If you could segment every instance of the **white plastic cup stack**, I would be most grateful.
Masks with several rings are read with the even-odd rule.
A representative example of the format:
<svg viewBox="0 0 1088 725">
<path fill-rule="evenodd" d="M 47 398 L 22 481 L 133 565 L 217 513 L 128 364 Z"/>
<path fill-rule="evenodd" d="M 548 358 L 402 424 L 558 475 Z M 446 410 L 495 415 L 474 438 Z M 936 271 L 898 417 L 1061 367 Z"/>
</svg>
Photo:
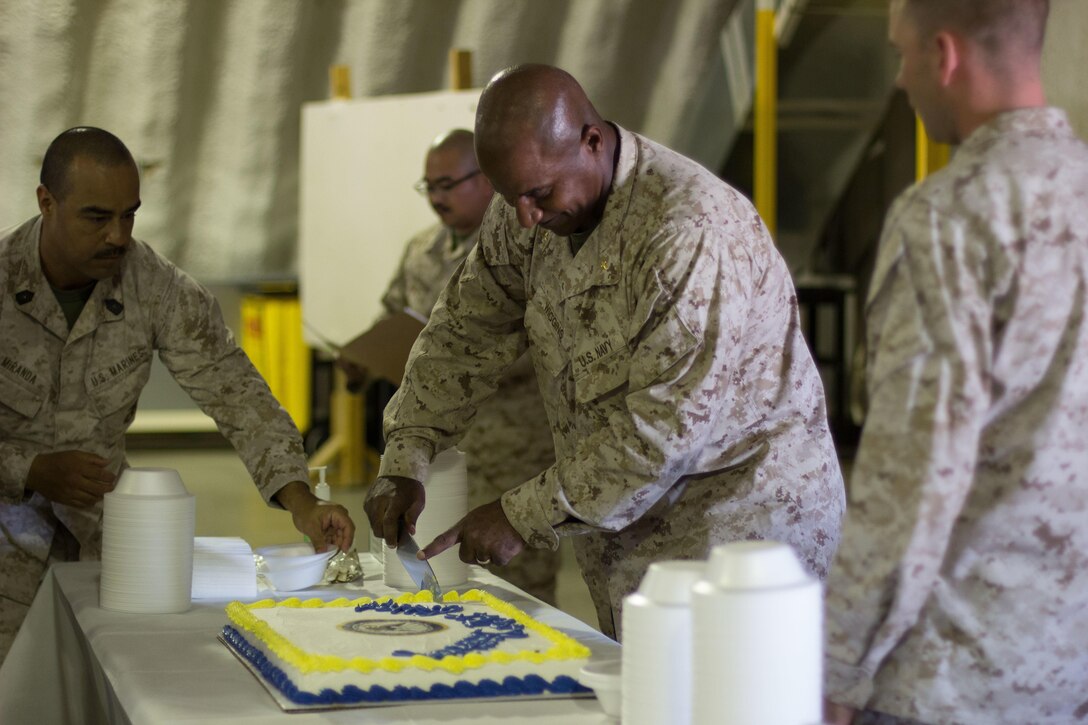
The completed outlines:
<svg viewBox="0 0 1088 725">
<path fill-rule="evenodd" d="M 437 455 L 431 463 L 424 485 L 426 492 L 426 505 L 416 524 L 415 542 L 422 548 L 461 520 L 468 513 L 467 471 L 464 455 L 454 447 Z M 459 559 L 459 546 L 456 545 L 429 561 L 442 590 L 464 584 L 468 578 L 468 565 Z M 394 551 L 386 549 L 384 556 L 384 582 L 389 586 L 397 588 L 414 588 L 414 584 Z"/>
<path fill-rule="evenodd" d="M 811 725 L 822 722 L 822 585 L 806 573 L 789 545 L 770 541 L 750 541 L 717 546 L 713 550 L 702 579 L 693 586 L 692 606 L 694 631 L 699 635 L 693 639 L 693 723 L 697 725 Z"/>
<path fill-rule="evenodd" d="M 636 593 L 625 597 L 623 606 L 622 691 L 622 722 L 627 725 L 691 724 L 692 614 L 691 610 L 692 588 L 702 575 L 706 565 L 703 561 L 664 561 L 651 564 Z"/>
<path fill-rule="evenodd" d="M 195 497 L 189 494 L 177 470 L 165 468 L 129 468 L 122 472 L 114 489 L 104 497 L 103 540 L 100 592 L 100 604 L 105 609 L 137 613 L 174 613 L 186 611 L 191 604 L 195 523 Z"/>
<path fill-rule="evenodd" d="M 369 551 L 374 557 L 378 563 L 384 564 L 384 548 L 383 540 L 377 537 L 371 529 L 368 538 L 368 545 Z"/>
</svg>

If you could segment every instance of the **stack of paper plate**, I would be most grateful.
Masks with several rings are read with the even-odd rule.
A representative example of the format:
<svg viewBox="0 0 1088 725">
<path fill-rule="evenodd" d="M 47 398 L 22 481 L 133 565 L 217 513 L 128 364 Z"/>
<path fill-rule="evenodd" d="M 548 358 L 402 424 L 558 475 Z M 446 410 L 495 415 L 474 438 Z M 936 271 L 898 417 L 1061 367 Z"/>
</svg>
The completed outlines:
<svg viewBox="0 0 1088 725">
<path fill-rule="evenodd" d="M 417 523 L 415 540 L 421 548 L 459 522 L 468 513 L 467 478 L 464 454 L 454 448 L 439 454 L 432 462 L 424 485 L 426 492 L 426 505 Z M 468 565 L 459 559 L 459 545 L 456 545 L 429 561 L 442 590 L 466 583 L 468 576 Z M 386 553 L 384 557 L 384 582 L 389 586 L 397 588 L 413 588 L 413 582 L 395 554 Z"/>
<path fill-rule="evenodd" d="M 237 537 L 196 537 L 194 541 L 192 591 L 192 599 L 232 600 L 237 599 L 254 599 L 257 593 L 257 576 L 253 550 L 246 541 Z"/>
<path fill-rule="evenodd" d="M 129 468 L 122 473 L 114 490 L 104 497 L 103 541 L 100 603 L 103 608 L 119 611 L 143 613 L 172 613 L 185 611 L 190 607 L 193 570 L 193 542 L 195 527 L 195 499 L 186 489 L 177 470 L 163 468 Z"/>
</svg>

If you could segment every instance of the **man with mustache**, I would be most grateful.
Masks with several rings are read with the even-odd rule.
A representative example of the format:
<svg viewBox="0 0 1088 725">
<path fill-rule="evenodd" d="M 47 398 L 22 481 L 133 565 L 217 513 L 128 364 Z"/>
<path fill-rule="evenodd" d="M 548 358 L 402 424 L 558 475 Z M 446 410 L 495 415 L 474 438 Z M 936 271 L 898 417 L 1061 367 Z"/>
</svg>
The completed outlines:
<svg viewBox="0 0 1088 725">
<path fill-rule="evenodd" d="M 424 176 L 415 188 L 426 197 L 441 222 L 410 239 L 395 275 L 382 299 L 385 316 L 409 309 L 428 316 L 451 277 L 455 277 L 475 244 L 481 222 L 494 194 L 490 183 L 479 169 L 474 151 L 472 131 L 457 129 L 436 138 L 426 154 Z M 549 426 L 530 359 L 525 355 L 502 377 L 498 394 L 481 406 L 457 446 L 465 453 L 468 472 L 469 505 L 473 508 L 496 500 L 506 491 L 548 468 L 554 461 L 554 449 Z M 558 553 L 549 549 L 535 549 L 503 566 L 484 560 L 478 562 L 516 586 L 550 604 L 556 603 L 556 576 L 559 565 Z M 352 386 L 360 386 L 366 376 L 364 371 L 341 359 Z"/>
<path fill-rule="evenodd" d="M 320 548 L 351 549 L 355 526 L 343 507 L 318 501 L 312 492 L 300 433 L 233 338 L 211 293 L 131 234 L 140 199 L 140 177 L 131 153 L 116 136 L 95 127 L 76 127 L 57 136 L 45 154 L 37 194 L 40 214 L 0 238 L 0 479 L 0 661 L 5 656 L 33 598 L 43 573 L 51 562 L 98 559 L 101 552 L 102 499 L 126 465 L 124 434 L 134 418 L 140 394 L 149 377 L 153 352 L 235 447 L 266 502 L 290 510 L 295 526 Z"/>
<path fill-rule="evenodd" d="M 500 198 L 488 209 L 478 243 L 414 347 L 401 388 L 386 410 L 387 445 L 380 474 L 364 506 L 378 535 L 395 542 L 399 526 L 413 527 L 428 463 L 470 419 L 474 409 L 494 392 L 496 379 L 527 347 L 531 352 L 555 441 L 556 464 L 470 514 L 424 549 L 426 557 L 459 544 L 461 559 L 510 560 L 528 548 L 555 549 L 561 536 L 570 536 L 605 634 L 619 633 L 622 598 L 636 588 L 651 561 L 705 557 L 715 543 L 768 538 L 791 544 L 810 573 L 823 578 L 836 546 L 844 504 L 842 479 L 826 420 L 822 384 L 801 332 L 796 296 L 787 267 L 750 202 L 690 159 L 603 119 L 574 78 L 556 67 L 527 64 L 501 72 L 485 87 L 475 116 L 477 158 Z"/>
</svg>

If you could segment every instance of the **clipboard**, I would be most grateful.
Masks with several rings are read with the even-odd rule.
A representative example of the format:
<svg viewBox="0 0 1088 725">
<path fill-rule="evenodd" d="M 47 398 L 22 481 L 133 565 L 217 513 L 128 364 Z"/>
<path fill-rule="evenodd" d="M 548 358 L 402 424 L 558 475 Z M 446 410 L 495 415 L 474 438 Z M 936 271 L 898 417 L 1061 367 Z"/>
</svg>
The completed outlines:
<svg viewBox="0 0 1088 725">
<path fill-rule="evenodd" d="M 378 321 L 368 330 L 340 347 L 339 354 L 342 358 L 365 369 L 369 378 L 389 380 L 399 386 L 403 378 L 404 371 L 412 346 L 425 325 L 425 319 L 409 310 L 393 314 Z"/>
</svg>

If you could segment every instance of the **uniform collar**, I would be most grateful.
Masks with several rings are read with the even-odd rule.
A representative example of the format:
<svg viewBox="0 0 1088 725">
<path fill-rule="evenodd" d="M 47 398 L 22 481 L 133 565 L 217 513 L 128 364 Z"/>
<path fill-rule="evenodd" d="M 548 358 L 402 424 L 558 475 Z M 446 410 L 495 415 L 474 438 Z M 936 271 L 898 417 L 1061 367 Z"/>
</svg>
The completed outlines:
<svg viewBox="0 0 1088 725">
<path fill-rule="evenodd" d="M 442 245 L 441 250 L 443 258 L 447 261 L 459 261 L 468 255 L 468 254 L 476 244 L 478 239 L 480 228 L 478 227 L 471 233 L 461 239 L 455 249 L 452 247 L 455 234 L 454 230 L 449 227 L 440 227 L 445 233 L 441 238 Z"/>
<path fill-rule="evenodd" d="M 574 296 L 596 286 L 608 286 L 618 284 L 621 277 L 622 234 L 633 194 L 639 157 L 638 137 L 615 124 L 611 124 L 617 133 L 619 152 L 606 205 L 600 222 L 590 235 L 569 266 L 568 282 L 565 286 L 566 296 Z M 563 238 L 562 242 L 569 250 L 569 240 Z"/>
<path fill-rule="evenodd" d="M 59 304 L 42 270 L 40 252 L 41 219 L 40 214 L 26 230 L 15 259 L 12 288 L 16 308 L 29 315 L 61 339 L 73 340 L 93 330 L 101 323 L 124 319 L 124 304 L 121 277 L 128 262 L 127 256 L 118 274 L 111 278 L 98 282 L 79 319 L 70 332 Z"/>
<path fill-rule="evenodd" d="M 1038 134 L 1047 136 L 1072 138 L 1076 135 L 1064 110 L 1054 107 L 1035 107 L 1008 111 L 999 114 L 972 132 L 959 147 L 959 151 L 974 153 L 982 151 L 991 145 L 1011 135 Z"/>
</svg>

